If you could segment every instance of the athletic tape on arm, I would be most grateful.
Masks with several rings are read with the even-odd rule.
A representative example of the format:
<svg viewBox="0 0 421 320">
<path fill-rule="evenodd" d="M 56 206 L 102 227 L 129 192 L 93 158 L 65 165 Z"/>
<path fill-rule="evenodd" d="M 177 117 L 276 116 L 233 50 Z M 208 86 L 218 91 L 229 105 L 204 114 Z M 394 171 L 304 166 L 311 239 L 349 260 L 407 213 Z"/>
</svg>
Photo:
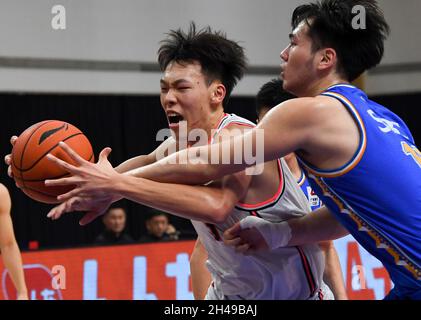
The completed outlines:
<svg viewBox="0 0 421 320">
<path fill-rule="evenodd" d="M 251 228 L 256 228 L 263 237 L 267 244 L 270 250 L 275 249 L 279 247 L 283 247 L 287 246 L 292 236 L 291 229 L 289 225 L 286 221 L 280 222 L 270 222 L 266 220 L 253 216 L 249 216 L 240 221 L 240 225 L 242 229 Z"/>
</svg>

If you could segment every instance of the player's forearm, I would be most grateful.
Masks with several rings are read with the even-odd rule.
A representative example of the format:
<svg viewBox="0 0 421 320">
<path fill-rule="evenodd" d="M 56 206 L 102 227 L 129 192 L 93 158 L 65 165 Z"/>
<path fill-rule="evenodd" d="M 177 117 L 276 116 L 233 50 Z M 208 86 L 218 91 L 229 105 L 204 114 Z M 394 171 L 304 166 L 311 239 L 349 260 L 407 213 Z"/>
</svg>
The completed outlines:
<svg viewBox="0 0 421 320">
<path fill-rule="evenodd" d="M 124 173 L 137 168 L 145 166 L 151 163 L 150 158 L 146 155 L 141 155 L 127 160 L 116 167 L 115 168 L 116 171 L 120 173 Z"/>
<path fill-rule="evenodd" d="M 112 192 L 117 194 L 122 197 L 138 203 L 171 213 L 184 218 L 197 220 L 210 223 L 218 223 L 225 220 L 230 209 L 225 200 L 223 193 L 220 189 L 197 186 L 192 186 L 173 184 L 161 183 L 145 179 L 122 175 L 121 181 L 115 183 Z"/>
<path fill-rule="evenodd" d="M 178 152 L 156 162 L 152 164 L 139 168 L 134 169 L 125 173 L 126 175 L 130 175 L 134 177 L 140 177 L 159 182 L 193 184 L 201 184 L 209 181 L 208 176 L 212 168 L 205 164 L 188 164 L 187 160 L 183 160 L 187 154 L 187 150 L 183 150 Z"/>
<path fill-rule="evenodd" d="M 298 246 L 322 242 L 322 241 L 333 240 L 344 236 L 348 234 L 347 230 L 342 227 L 339 223 L 327 209 L 323 207 L 311 213 L 301 217 L 279 222 L 271 222 L 257 217 L 249 216 L 240 221 L 240 225 L 241 229 L 252 229 L 255 234 L 254 238 L 247 234 L 242 235 L 251 246 L 257 248 L 264 248 L 272 250 L 281 247 Z M 228 231 L 227 237 L 227 241 L 231 240 L 231 235 Z"/>
<path fill-rule="evenodd" d="M 3 257 L 3 261 L 5 266 L 8 270 L 11 278 L 14 284 L 17 291 L 18 295 L 27 295 L 27 289 L 24 276 L 20 251 L 16 243 L 16 242 L 1 247 L 1 252 Z"/>
<path fill-rule="evenodd" d="M 288 221 L 289 228 L 291 229 L 291 238 L 289 241 L 288 246 L 293 246 L 317 243 L 324 241 L 334 240 L 343 237 L 349 233 L 329 211 L 325 206 L 319 209 L 297 219 L 292 219 Z"/>
<path fill-rule="evenodd" d="M 192 185 L 199 184 L 203 184 L 222 177 L 227 174 L 240 171 L 248 166 L 248 164 L 235 164 L 225 160 L 224 162 L 222 156 L 224 153 L 219 151 L 219 146 L 224 147 L 228 155 L 230 154 L 230 145 L 228 141 L 221 144 L 217 144 L 187 149 L 180 151 L 162 159 L 152 164 L 124 173 L 136 177 L 140 177 L 160 182 L 189 184 Z M 234 162 L 233 154 L 230 159 Z M 213 158 L 212 154 L 217 155 Z"/>
<path fill-rule="evenodd" d="M 325 253 L 325 268 L 323 280 L 329 287 L 332 291 L 336 300 L 348 300 L 341 267 L 338 255 L 332 241 L 327 241 L 319 244 L 322 249 Z"/>
</svg>

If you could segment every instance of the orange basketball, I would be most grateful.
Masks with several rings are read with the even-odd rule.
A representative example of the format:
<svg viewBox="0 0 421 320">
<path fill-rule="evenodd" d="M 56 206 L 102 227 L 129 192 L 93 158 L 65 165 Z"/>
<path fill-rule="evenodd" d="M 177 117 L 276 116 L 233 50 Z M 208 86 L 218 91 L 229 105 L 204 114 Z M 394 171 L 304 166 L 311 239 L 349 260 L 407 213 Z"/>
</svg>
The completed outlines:
<svg viewBox="0 0 421 320">
<path fill-rule="evenodd" d="M 22 190 L 26 194 L 31 198 L 40 202 L 49 203 L 58 203 L 56 197 L 71 190 L 74 186 L 47 187 L 43 182 L 47 179 L 55 179 L 64 177 L 69 174 L 45 157 L 49 153 L 69 163 L 74 164 L 72 160 L 62 149 L 58 144 L 62 141 L 69 145 L 73 150 L 86 160 L 93 162 L 94 156 L 92 147 L 88 139 L 79 129 L 72 125 L 62 121 L 54 120 L 47 120 L 35 124 L 28 128 L 20 135 L 15 144 L 12 151 L 12 170 L 16 183 Z"/>
</svg>

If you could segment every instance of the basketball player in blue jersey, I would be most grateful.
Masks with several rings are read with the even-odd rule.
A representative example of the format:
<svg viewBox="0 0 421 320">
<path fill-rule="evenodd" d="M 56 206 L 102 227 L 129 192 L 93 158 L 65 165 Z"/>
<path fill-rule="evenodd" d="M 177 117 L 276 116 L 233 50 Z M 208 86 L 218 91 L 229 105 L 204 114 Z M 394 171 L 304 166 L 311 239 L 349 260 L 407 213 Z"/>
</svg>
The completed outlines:
<svg viewBox="0 0 421 320">
<path fill-rule="evenodd" d="M 243 156 L 240 163 L 227 163 L 211 161 L 211 157 L 228 153 L 234 160 L 235 146 L 248 144 L 253 152 L 260 149 L 256 144 L 259 133 L 264 135 L 264 161 L 278 158 L 294 151 L 306 172 L 312 187 L 326 206 L 304 217 L 273 224 L 257 217 L 247 217 L 224 233 L 225 241 L 241 252 L 250 252 L 336 239 L 349 233 L 369 252 L 383 263 L 395 286 L 385 299 L 421 299 L 421 155 L 407 126 L 400 118 L 384 107 L 370 100 L 365 93 L 349 84 L 365 71 L 379 64 L 384 52 L 384 42 L 389 32 L 389 27 L 375 0 L 323 0 L 297 7 L 292 14 L 292 28 L 289 45 L 281 52 L 283 88 L 299 98 L 287 101 L 271 110 L 253 130 L 224 142 L 178 152 L 147 166 L 134 170 L 131 175 L 158 180 L 162 177 L 175 183 L 198 184 L 213 180 L 254 165 Z M 120 195 L 119 178 L 98 163 L 93 167 L 87 166 L 78 172 L 96 170 L 103 173 L 90 175 L 89 179 L 79 178 L 77 191 L 69 196 L 83 194 L 93 197 L 106 193 Z M 365 28 L 353 24 L 355 6 L 364 6 Z M 196 163 L 175 164 L 190 151 L 202 156 Z M 110 186 L 110 177 L 116 180 Z"/>
<path fill-rule="evenodd" d="M 350 233 L 369 252 L 383 263 L 395 285 L 385 299 L 421 299 L 421 155 L 407 126 L 400 118 L 384 107 L 369 99 L 364 92 L 349 84 L 365 71 L 380 63 L 384 50 L 384 42 L 389 32 L 389 27 L 375 0 L 323 0 L 319 2 L 298 6 L 292 14 L 292 31 L 289 44 L 281 53 L 282 64 L 281 71 L 285 90 L 299 97 L 285 102 L 271 110 L 255 129 L 228 142 L 202 147 L 193 151 L 203 155 L 203 162 L 186 165 L 174 165 L 172 161 L 183 156 L 183 151 L 137 171 L 136 174 L 146 177 L 159 173 L 181 183 L 198 183 L 211 180 L 242 169 L 249 166 L 243 157 L 243 164 L 214 164 L 206 156 L 230 151 L 232 160 L 236 144 L 252 144 L 252 150 L 256 151 L 257 134 L 263 132 L 265 160 L 274 159 L 294 151 L 306 172 L 312 187 L 326 206 L 304 217 L 277 224 L 271 224 L 255 217 L 246 218 L 242 222 L 225 232 L 225 241 L 243 252 L 335 239 Z M 365 29 L 353 26 L 353 8 L 358 5 L 364 7 L 365 17 Z"/>
<path fill-rule="evenodd" d="M 342 300 L 347 299 L 347 296 L 339 261 L 338 255 L 332 241 L 324 241 L 318 244 L 323 250 L 326 256 L 324 278 L 324 282 L 331 288 L 336 300 Z M 258 123 L 264 116 L 264 115 L 274 107 L 287 100 L 295 98 L 294 96 L 282 89 L 283 85 L 283 81 L 278 78 L 277 79 L 273 79 L 262 86 L 256 96 L 256 110 L 258 117 Z M 284 157 L 286 163 L 301 189 L 308 200 L 311 210 L 316 210 L 322 206 L 320 199 L 313 191 L 304 173 L 301 169 L 293 152 Z"/>
</svg>

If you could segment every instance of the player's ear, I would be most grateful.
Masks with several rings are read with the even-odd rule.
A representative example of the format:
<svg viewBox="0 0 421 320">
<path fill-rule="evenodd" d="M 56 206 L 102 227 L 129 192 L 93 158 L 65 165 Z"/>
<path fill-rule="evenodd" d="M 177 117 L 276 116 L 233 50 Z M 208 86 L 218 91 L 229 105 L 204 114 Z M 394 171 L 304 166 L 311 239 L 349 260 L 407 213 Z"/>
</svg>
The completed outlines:
<svg viewBox="0 0 421 320">
<path fill-rule="evenodd" d="M 222 83 L 218 82 L 217 83 L 213 83 L 211 86 L 211 102 L 215 104 L 219 104 L 222 103 L 225 97 L 226 93 L 226 89 L 224 85 Z"/>
<path fill-rule="evenodd" d="M 325 70 L 334 66 L 337 62 L 337 56 L 336 51 L 332 48 L 325 48 L 321 50 L 320 50 L 318 54 L 319 56 L 318 69 L 321 70 Z"/>
</svg>

